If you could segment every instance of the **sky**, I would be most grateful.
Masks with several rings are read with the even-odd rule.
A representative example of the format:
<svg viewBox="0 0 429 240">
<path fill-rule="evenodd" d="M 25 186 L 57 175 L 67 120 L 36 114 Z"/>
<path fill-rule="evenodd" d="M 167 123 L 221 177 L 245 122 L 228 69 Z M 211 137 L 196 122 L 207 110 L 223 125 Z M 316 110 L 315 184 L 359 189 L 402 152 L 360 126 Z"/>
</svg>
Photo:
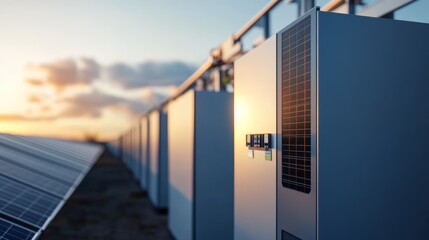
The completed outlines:
<svg viewBox="0 0 429 240">
<path fill-rule="evenodd" d="M 50 136 L 77 139 L 96 136 L 101 140 L 112 139 L 127 128 L 141 114 L 167 97 L 209 56 L 210 49 L 215 47 L 240 28 L 266 4 L 269 0 L 229 0 L 207 1 L 185 0 L 180 1 L 114 0 L 13 0 L 0 0 L 0 132 Z M 429 1 L 421 0 L 396 13 L 396 18 L 413 21 L 429 22 Z M 280 30 L 296 18 L 296 6 L 283 3 L 271 13 L 273 32 Z M 249 47 L 261 32 L 253 29 L 244 40 Z M 328 0 L 321 0 L 316 3 L 323 6 Z"/>
</svg>

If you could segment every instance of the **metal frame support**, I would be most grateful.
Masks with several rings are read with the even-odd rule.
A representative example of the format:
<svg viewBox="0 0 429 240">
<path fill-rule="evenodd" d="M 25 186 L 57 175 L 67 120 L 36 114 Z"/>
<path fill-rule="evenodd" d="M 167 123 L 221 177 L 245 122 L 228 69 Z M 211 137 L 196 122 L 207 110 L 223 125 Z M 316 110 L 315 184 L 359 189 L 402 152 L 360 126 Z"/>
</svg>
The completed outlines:
<svg viewBox="0 0 429 240">
<path fill-rule="evenodd" d="M 281 3 L 281 0 L 271 0 L 268 4 L 259 11 L 252 19 L 237 32 L 233 35 L 235 41 L 239 41 L 243 35 L 244 35 L 263 17 L 270 11 L 274 8 L 280 3 Z"/>
<path fill-rule="evenodd" d="M 312 9 L 315 5 L 315 1 L 313 0 L 287 0 L 287 3 L 296 3 L 297 5 L 297 16 L 299 17 L 303 15 L 308 11 Z"/>
<path fill-rule="evenodd" d="M 347 0 L 346 5 L 347 3 L 348 13 L 350 14 L 354 14 L 352 15 L 356 14 L 356 4 L 360 1 L 358 0 Z"/>
<path fill-rule="evenodd" d="M 301 3 L 299 7 L 299 9 L 298 16 L 302 16 L 303 15 L 308 11 L 312 9 L 315 5 L 315 1 L 313 0 L 301 0 L 300 3 Z"/>
<path fill-rule="evenodd" d="M 269 38 L 271 34 L 270 27 L 270 16 L 268 11 L 261 19 L 260 22 L 261 23 L 260 25 L 263 29 L 263 35 L 265 39 L 267 39 Z"/>
</svg>

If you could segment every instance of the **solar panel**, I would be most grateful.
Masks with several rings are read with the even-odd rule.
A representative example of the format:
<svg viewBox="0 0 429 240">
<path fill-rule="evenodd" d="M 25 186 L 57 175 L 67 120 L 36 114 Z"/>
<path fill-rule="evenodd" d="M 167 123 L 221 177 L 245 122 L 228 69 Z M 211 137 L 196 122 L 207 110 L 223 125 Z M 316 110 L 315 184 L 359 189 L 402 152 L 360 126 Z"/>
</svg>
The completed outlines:
<svg viewBox="0 0 429 240">
<path fill-rule="evenodd" d="M 22 167 L 36 171 L 45 174 L 45 175 L 67 183 L 72 183 L 78 178 L 79 172 L 70 170 L 66 168 L 58 166 L 53 165 L 39 160 L 35 158 L 0 145 L 0 151 L 3 159 L 7 160 Z"/>
<path fill-rule="evenodd" d="M 302 192 L 307 193 L 311 192 L 311 59 L 310 55 L 311 51 L 311 24 L 310 17 L 304 18 L 304 20 L 282 33 L 282 73 L 281 77 L 282 91 L 282 172 L 282 186 Z"/>
<path fill-rule="evenodd" d="M 54 154 L 59 154 L 67 158 L 69 158 L 74 162 L 79 163 L 84 166 L 87 166 L 89 162 L 84 159 L 87 158 L 92 157 L 85 153 L 81 153 L 81 149 L 76 149 L 72 147 L 72 145 L 63 144 L 59 144 L 55 141 L 46 141 L 43 139 L 33 137 L 11 136 L 8 138 L 12 138 L 16 140 L 31 146 L 38 148 L 42 150 L 48 151 Z"/>
<path fill-rule="evenodd" d="M 24 137 L 24 139 L 35 142 L 39 142 L 43 144 L 45 145 L 43 146 L 55 146 L 59 148 L 64 151 L 70 150 L 73 155 L 84 157 L 80 159 L 83 161 L 90 158 L 97 154 L 94 151 L 94 144 L 90 144 L 86 143 L 84 146 L 82 143 L 67 141 L 54 139 L 50 139 L 37 137 Z M 18 136 L 13 136 L 16 137 L 20 137 Z"/>
<path fill-rule="evenodd" d="M 0 156 L 0 174 L 5 176 L 16 180 L 44 191 L 49 192 L 58 196 L 62 196 L 66 194 L 70 188 L 72 184 L 67 184 L 60 182 L 54 180 L 41 174 L 12 164 L 3 160 Z"/>
<path fill-rule="evenodd" d="M 0 240 L 7 239 L 35 239 L 45 228 L 81 181 L 97 159 L 103 149 L 99 145 L 37 137 L 29 137 L 0 134 Z"/>
<path fill-rule="evenodd" d="M 35 157 L 51 163 L 57 165 L 65 167 L 79 171 L 85 168 L 86 164 L 81 164 L 66 157 L 51 152 L 45 151 L 39 147 L 35 147 L 31 145 L 9 138 L 5 138 L 5 137 L 0 135 L 0 140 L 1 140 L 0 144 L 4 145 L 12 149 L 18 149 L 22 152 L 26 154 L 31 155 Z"/>
<path fill-rule="evenodd" d="M 42 192 L 33 188 L 7 178 L 0 176 L 0 212 L 7 215 L 25 222 L 37 227 L 42 227 L 44 223 L 52 213 L 61 201 L 61 199 Z"/>
<path fill-rule="evenodd" d="M 0 240 L 28 240 L 32 239 L 35 235 L 36 234 L 35 232 L 19 226 L 9 222 L 5 220 L 0 219 Z"/>
</svg>

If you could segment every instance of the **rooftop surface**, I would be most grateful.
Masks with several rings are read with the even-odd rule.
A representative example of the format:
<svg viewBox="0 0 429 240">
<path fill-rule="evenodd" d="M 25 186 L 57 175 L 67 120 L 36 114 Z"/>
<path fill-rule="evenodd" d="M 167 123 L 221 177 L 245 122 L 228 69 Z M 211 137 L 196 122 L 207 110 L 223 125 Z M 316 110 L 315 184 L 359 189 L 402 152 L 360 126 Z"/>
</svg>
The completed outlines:
<svg viewBox="0 0 429 240">
<path fill-rule="evenodd" d="M 67 202 L 39 239 L 45 240 L 52 239 L 141 239 L 149 240 L 154 239 L 172 239 L 167 228 L 167 214 L 157 212 L 153 207 L 145 192 L 140 189 L 137 183 L 121 161 L 105 151 Z"/>
</svg>

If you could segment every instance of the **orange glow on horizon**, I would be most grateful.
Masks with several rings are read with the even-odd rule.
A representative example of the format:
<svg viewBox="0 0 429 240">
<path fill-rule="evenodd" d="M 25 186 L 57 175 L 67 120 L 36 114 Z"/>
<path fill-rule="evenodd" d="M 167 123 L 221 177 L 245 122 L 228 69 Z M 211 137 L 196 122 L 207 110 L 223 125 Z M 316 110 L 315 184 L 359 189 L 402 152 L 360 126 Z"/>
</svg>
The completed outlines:
<svg viewBox="0 0 429 240">
<path fill-rule="evenodd" d="M 84 140 L 90 138 L 95 138 L 99 141 L 107 141 L 115 139 L 130 125 L 131 119 L 128 117 L 118 116 L 112 111 L 106 111 L 101 118 L 96 118 L 92 119 L 84 118 L 62 119 L 60 118 L 54 120 L 22 119 L 22 116 L 13 114 L 0 116 L 0 133 L 5 133 L 21 135 L 40 136 L 74 140 Z"/>
</svg>

